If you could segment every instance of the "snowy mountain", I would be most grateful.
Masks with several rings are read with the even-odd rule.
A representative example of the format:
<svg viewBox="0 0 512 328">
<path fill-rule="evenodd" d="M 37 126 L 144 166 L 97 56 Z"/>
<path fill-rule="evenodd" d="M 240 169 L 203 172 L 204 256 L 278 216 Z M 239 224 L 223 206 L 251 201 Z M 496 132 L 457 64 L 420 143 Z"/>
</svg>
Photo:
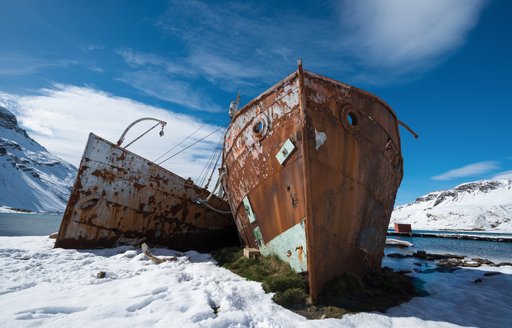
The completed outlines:
<svg viewBox="0 0 512 328">
<path fill-rule="evenodd" d="M 4 206 L 33 211 L 58 212 L 63 211 L 67 202 L 72 184 L 76 175 L 76 167 L 49 153 L 45 148 L 29 137 L 25 130 L 19 127 L 15 116 L 5 108 L 0 107 L 0 206 Z"/>
<path fill-rule="evenodd" d="M 413 203 L 397 207 L 392 215 L 390 224 L 397 223 L 410 223 L 413 229 L 424 230 L 439 230 L 443 229 L 462 230 L 512 232 L 512 179 L 507 180 L 485 180 L 462 184 L 450 190 L 433 192 L 418 198 Z"/>
</svg>

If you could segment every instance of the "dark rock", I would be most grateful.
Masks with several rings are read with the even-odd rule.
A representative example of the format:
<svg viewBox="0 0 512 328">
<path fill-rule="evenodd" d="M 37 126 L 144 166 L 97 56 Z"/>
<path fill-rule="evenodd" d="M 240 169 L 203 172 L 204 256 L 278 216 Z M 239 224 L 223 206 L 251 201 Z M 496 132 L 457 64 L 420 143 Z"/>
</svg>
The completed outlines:
<svg viewBox="0 0 512 328">
<path fill-rule="evenodd" d="M 473 258 L 470 260 L 477 262 L 481 264 L 483 264 L 491 266 L 495 266 L 495 264 L 491 261 L 487 259 L 479 258 Z"/>
<path fill-rule="evenodd" d="M 413 253 L 412 256 L 418 258 L 422 259 L 426 259 L 427 258 L 427 254 L 426 251 L 419 250 L 419 251 Z"/>
<path fill-rule="evenodd" d="M 499 272 L 487 272 L 483 274 L 485 275 L 483 276 L 491 276 L 500 275 L 503 273 Z"/>
<path fill-rule="evenodd" d="M 413 264 L 417 266 L 420 266 L 421 268 L 422 264 L 423 263 L 418 262 L 414 262 Z"/>
<path fill-rule="evenodd" d="M 57 239 L 58 236 L 58 232 L 55 232 L 49 235 L 50 240 L 51 239 Z"/>
<path fill-rule="evenodd" d="M 219 311 L 220 307 L 221 306 L 217 306 L 213 305 L 211 307 L 214 312 L 215 315 L 217 315 Z"/>
<path fill-rule="evenodd" d="M 439 267 L 455 267 L 462 266 L 464 262 L 462 260 L 455 258 L 445 258 L 447 259 L 442 259 L 438 261 L 439 262 L 435 264 Z"/>
<path fill-rule="evenodd" d="M 479 267 L 482 265 L 478 262 L 474 261 L 464 261 L 463 263 L 463 267 Z"/>
<path fill-rule="evenodd" d="M 391 253 L 386 255 L 389 257 L 394 258 L 404 258 L 411 257 L 413 256 L 409 255 L 398 253 Z"/>
<path fill-rule="evenodd" d="M 106 272 L 102 271 L 101 271 L 99 272 L 98 272 L 96 276 L 97 276 L 98 279 L 102 279 L 106 277 Z"/>
<path fill-rule="evenodd" d="M 455 198 L 458 194 L 456 192 L 452 191 L 444 191 L 438 196 L 433 206 L 434 207 L 438 205 L 449 198 L 451 199 Z"/>
<path fill-rule="evenodd" d="M 482 279 L 479 278 L 475 280 L 474 281 L 475 284 L 482 283 Z"/>
<path fill-rule="evenodd" d="M 9 129 L 13 129 L 18 126 L 17 125 L 17 120 L 14 114 L 2 107 L 0 107 L 0 127 L 3 127 Z"/>
<path fill-rule="evenodd" d="M 418 251 L 414 253 L 413 254 L 414 257 L 429 260 L 453 259 L 464 259 L 465 256 L 452 254 L 438 254 L 428 253 L 424 251 Z"/>
<path fill-rule="evenodd" d="M 502 262 L 496 265 L 497 266 L 499 267 L 504 266 L 512 266 L 512 263 L 508 262 Z"/>
</svg>

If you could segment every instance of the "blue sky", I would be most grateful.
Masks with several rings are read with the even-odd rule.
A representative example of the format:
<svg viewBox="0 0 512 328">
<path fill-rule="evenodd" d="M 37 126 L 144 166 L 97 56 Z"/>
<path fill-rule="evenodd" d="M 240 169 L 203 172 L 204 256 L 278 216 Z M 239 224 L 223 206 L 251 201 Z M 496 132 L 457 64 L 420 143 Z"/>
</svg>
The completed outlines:
<svg viewBox="0 0 512 328">
<path fill-rule="evenodd" d="M 429 191 L 450 188 L 463 182 L 512 175 L 512 150 L 509 132 L 512 126 L 512 19 L 512 2 L 504 0 L 395 0 L 250 2 L 246 1 L 82 1 L 78 0 L 16 1 L 0 0 L 0 104 L 14 111 L 30 134 L 54 153 L 77 165 L 89 130 L 114 141 L 130 122 L 142 116 L 158 116 L 168 121 L 165 140 L 150 138 L 133 149 L 153 159 L 202 126 L 190 142 L 216 130 L 217 126 L 228 124 L 227 107 L 240 89 L 242 105 L 296 69 L 296 58 L 303 58 L 305 68 L 375 93 L 395 110 L 399 118 L 411 126 L 421 136 L 416 141 L 406 130 L 401 130 L 405 173 L 396 204 L 409 202 Z M 220 131 L 199 144 L 191 154 L 181 154 L 166 165 L 173 171 L 193 178 L 199 174 L 221 136 Z"/>
</svg>

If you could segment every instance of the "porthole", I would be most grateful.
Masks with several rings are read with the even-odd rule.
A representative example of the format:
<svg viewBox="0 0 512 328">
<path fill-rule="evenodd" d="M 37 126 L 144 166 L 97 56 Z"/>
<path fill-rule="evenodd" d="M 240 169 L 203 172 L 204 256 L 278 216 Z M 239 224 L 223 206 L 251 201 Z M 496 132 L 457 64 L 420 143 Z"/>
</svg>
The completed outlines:
<svg viewBox="0 0 512 328">
<path fill-rule="evenodd" d="M 267 133 L 268 126 L 267 125 L 267 119 L 265 115 L 260 115 L 255 118 L 253 123 L 252 126 L 252 134 L 258 139 L 263 139 Z"/>
<path fill-rule="evenodd" d="M 357 126 L 358 124 L 358 118 L 356 113 L 351 111 L 350 110 L 347 114 L 346 119 L 349 125 L 353 126 Z"/>
<path fill-rule="evenodd" d="M 264 123 L 261 121 L 257 121 L 253 126 L 253 133 L 257 134 L 258 135 L 262 133 L 264 127 Z"/>
<path fill-rule="evenodd" d="M 343 125 L 345 127 L 350 131 L 354 131 L 358 130 L 361 123 L 359 112 L 352 104 L 346 104 L 344 105 L 340 105 L 339 119 Z"/>
</svg>

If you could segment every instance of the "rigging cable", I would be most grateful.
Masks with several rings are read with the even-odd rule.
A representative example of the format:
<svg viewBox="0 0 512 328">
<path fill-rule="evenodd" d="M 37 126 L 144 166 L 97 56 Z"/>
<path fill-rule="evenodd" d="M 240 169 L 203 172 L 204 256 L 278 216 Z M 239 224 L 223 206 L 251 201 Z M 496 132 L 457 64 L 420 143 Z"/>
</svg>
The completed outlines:
<svg viewBox="0 0 512 328">
<path fill-rule="evenodd" d="M 158 122 L 158 123 L 149 129 L 147 130 L 142 134 L 129 143 L 125 146 L 124 145 L 125 150 L 127 148 L 142 137 L 148 133 L 152 130 L 159 125 L 161 125 L 161 122 Z"/>
<path fill-rule="evenodd" d="M 211 181 L 213 175 L 217 166 L 222 153 L 222 150 L 219 150 L 217 156 L 217 158 L 213 167 L 211 173 L 205 186 L 204 185 L 204 189 L 208 189 L 209 184 Z"/>
<path fill-rule="evenodd" d="M 219 147 L 224 138 L 224 135 L 221 135 L 217 144 L 207 164 L 202 171 L 199 177 L 203 179 L 202 180 L 198 178 L 198 184 L 199 186 L 203 185 L 206 180 L 210 166 L 212 165 L 216 156 L 219 151 L 222 151 L 222 148 L 219 149 Z"/>
<path fill-rule="evenodd" d="M 215 148 L 210 155 L 206 164 L 203 168 L 199 175 L 195 181 L 197 181 L 197 185 L 202 185 L 206 179 L 208 169 L 213 161 L 214 157 L 215 159 L 216 152 L 216 148 L 218 147 L 215 147 Z"/>
<path fill-rule="evenodd" d="M 169 153 L 180 145 L 184 142 L 189 139 L 195 134 L 199 131 L 206 125 L 212 121 L 213 121 L 213 119 L 217 117 L 217 115 L 221 113 L 220 109 L 219 111 L 215 113 L 197 129 L 191 134 L 184 139 L 160 156 L 153 161 L 153 162 L 157 163 L 156 162 Z"/>
<path fill-rule="evenodd" d="M 160 165 L 170 159 L 174 157 L 191 147 L 200 142 L 208 137 L 212 135 L 221 129 L 225 127 L 221 126 L 209 134 L 198 140 L 186 147 L 172 155 L 168 157 L 162 161 L 156 164 Z"/>
</svg>

